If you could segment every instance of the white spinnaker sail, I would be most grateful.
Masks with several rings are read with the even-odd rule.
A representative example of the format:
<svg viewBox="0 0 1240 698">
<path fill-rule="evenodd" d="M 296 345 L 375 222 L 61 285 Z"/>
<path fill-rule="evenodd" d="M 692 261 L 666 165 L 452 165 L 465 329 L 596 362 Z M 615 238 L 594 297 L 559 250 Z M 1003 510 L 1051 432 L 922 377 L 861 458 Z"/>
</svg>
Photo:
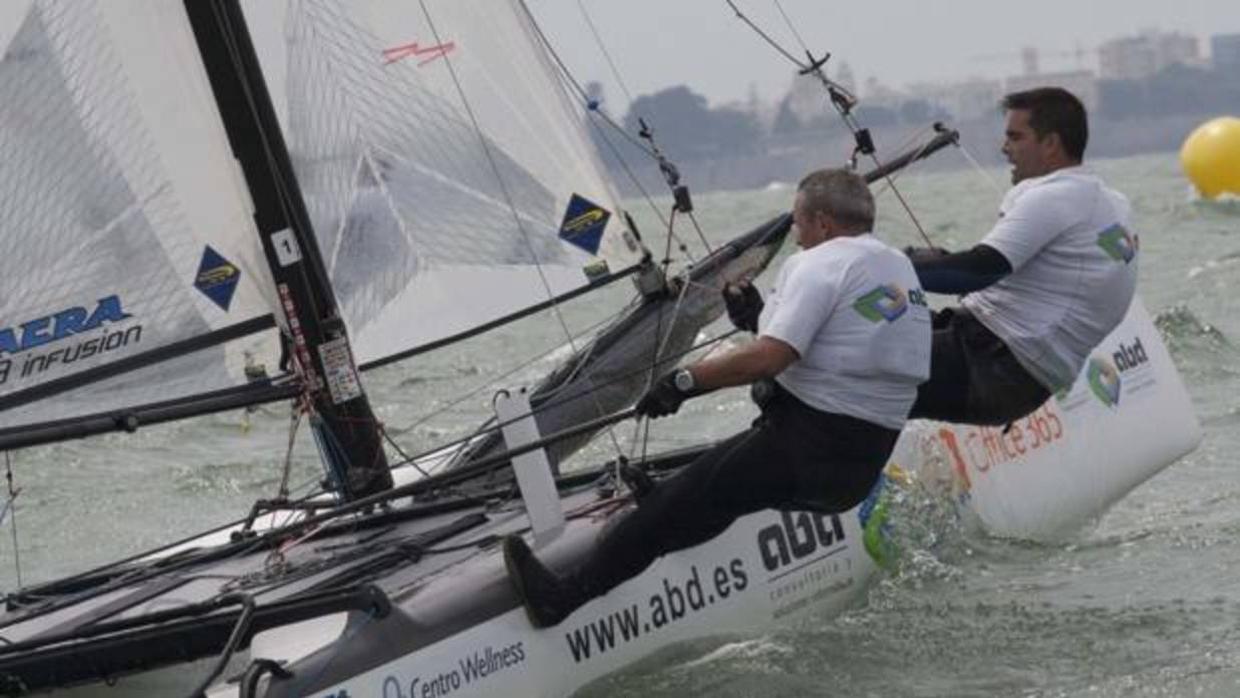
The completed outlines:
<svg viewBox="0 0 1240 698">
<path fill-rule="evenodd" d="M 589 283 L 586 267 L 601 260 L 614 272 L 640 258 L 588 136 L 585 111 L 570 102 L 522 7 L 514 0 L 253 0 L 244 6 L 328 270 L 361 363 L 373 361 L 468 330 Z M 597 250 L 568 243 L 561 231 L 571 218 L 585 237 L 597 236 Z"/>
<path fill-rule="evenodd" d="M 252 208 L 244 181 L 234 161 L 183 5 L 155 0 L 38 0 L 6 5 L 0 57 L 0 411 L 0 427 L 12 427 L 190 396 L 243 383 L 245 357 L 238 347 L 215 346 L 20 406 L 26 390 L 173 345 L 259 325 L 271 314 L 271 282 L 252 218 Z M 269 330 L 266 343 L 251 336 L 241 344 L 273 344 Z M 253 358 L 270 366 L 276 357 L 264 353 Z"/>
</svg>

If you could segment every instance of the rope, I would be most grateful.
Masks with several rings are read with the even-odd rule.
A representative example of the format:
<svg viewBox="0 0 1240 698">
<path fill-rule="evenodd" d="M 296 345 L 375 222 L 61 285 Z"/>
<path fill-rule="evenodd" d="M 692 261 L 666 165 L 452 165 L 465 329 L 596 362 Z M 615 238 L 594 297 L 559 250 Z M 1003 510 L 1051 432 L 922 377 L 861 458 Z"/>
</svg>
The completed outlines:
<svg viewBox="0 0 1240 698">
<path fill-rule="evenodd" d="M 496 383 L 521 371 L 550 354 L 559 350 L 557 345 L 489 381 L 485 382 L 446 405 L 424 415 L 398 431 L 405 432 L 413 430 L 437 416 L 449 411 Z M 380 429 L 380 434 L 404 460 L 391 465 L 392 469 L 409 465 L 425 476 L 429 477 L 429 473 L 419 466 L 416 461 L 431 454 L 451 447 L 463 445 L 499 427 L 490 427 L 488 422 L 465 437 L 422 454 L 410 456 L 385 427 Z M 617 318 L 623 311 L 620 311 L 613 315 L 602 319 L 582 331 L 582 336 Z M 318 482 L 317 478 L 302 483 L 297 489 L 303 493 L 310 493 Z M 558 403 L 550 402 L 545 408 Z M 600 389 L 608 384 L 595 388 Z"/>
<path fill-rule="evenodd" d="M 19 589 L 23 586 L 19 550 L 19 539 L 15 501 L 21 489 L 15 487 L 12 467 L 11 454 L 5 450 L 6 475 L 8 494 L 8 498 L 0 515 L 0 523 L 2 523 L 5 514 L 10 514 L 12 523 L 11 527 L 13 547 L 16 582 Z"/>
<path fill-rule="evenodd" d="M 635 101 L 620 73 L 614 61 L 584 4 L 583 0 L 577 0 L 578 7 L 594 39 L 605 59 L 613 75 L 622 91 L 625 95 L 631 108 Z"/>
<path fill-rule="evenodd" d="M 476 434 L 440 445 L 430 450 L 413 455 L 410 460 L 419 460 L 436 454 L 452 448 L 461 446 L 476 438 Z M 685 351 L 665 358 L 666 360 L 677 359 L 710 345 L 721 341 L 735 332 L 734 330 L 691 346 Z M 596 391 L 604 389 L 615 383 L 629 378 L 635 375 L 648 374 L 650 368 L 644 367 L 637 370 L 617 376 L 613 380 L 595 386 L 589 391 Z M 479 434 L 497 430 L 511 422 L 503 422 L 484 430 L 480 430 Z M 543 405 L 540 409 L 546 409 L 560 404 L 553 401 Z M 517 415 L 514 419 L 523 419 L 530 415 Z M 402 462 L 393 465 L 393 468 L 406 463 Z"/>
<path fill-rule="evenodd" d="M 780 0 L 773 0 L 774 4 L 785 23 L 803 50 L 808 54 L 810 51 L 808 45 L 803 39 L 781 4 Z"/>
<path fill-rule="evenodd" d="M 572 333 L 560 310 L 559 303 L 554 302 L 555 296 L 534 248 L 525 230 L 508 188 L 469 101 L 460 83 L 453 64 L 445 54 L 444 59 L 455 87 L 474 128 L 517 226 L 529 250 L 549 298 L 553 301 L 551 310 L 562 330 L 571 350 L 576 353 L 577 347 Z M 443 43 L 424 0 L 418 0 L 424 15 L 437 43 Z M 600 415 L 604 413 L 596 393 L 591 393 Z M 613 435 L 613 441 L 617 450 L 617 457 L 623 453 Z"/>
<path fill-rule="evenodd" d="M 692 211 L 688 211 L 687 214 L 700 240 L 707 251 L 708 255 L 713 254 L 714 250 L 707 240 L 701 227 Z M 692 261 L 691 256 L 689 261 Z"/>
<path fill-rule="evenodd" d="M 998 197 L 1001 198 L 1005 195 L 1005 190 L 994 178 L 989 171 L 980 164 L 969 150 L 963 143 L 959 143 L 959 149 L 963 155 L 981 177 L 985 181 L 994 189 Z"/>
<path fill-rule="evenodd" d="M 822 67 L 830 54 L 820 60 L 814 60 L 807 48 L 806 52 L 812 63 L 804 63 L 795 57 L 743 13 L 732 0 L 724 0 L 737 16 L 742 21 L 767 43 L 797 67 L 800 74 L 815 75 L 833 97 L 829 101 L 834 106 L 844 123 L 855 136 L 859 136 L 861 131 L 847 109 L 838 102 L 836 90 L 845 91 L 824 75 Z M 933 247 L 933 243 L 906 200 L 896 186 L 892 177 L 888 174 L 884 179 L 921 236 L 929 246 Z M 883 167 L 882 163 L 870 143 L 871 147 L 867 154 L 876 167 Z M 776 0 L 776 5 L 787 21 L 787 16 Z"/>
<path fill-rule="evenodd" d="M 539 39 L 561 72 L 563 78 L 587 106 L 590 112 L 598 115 L 601 119 L 624 137 L 631 144 L 653 159 L 658 160 L 650 149 L 626 130 L 598 105 L 592 103 L 587 93 L 554 48 L 525 2 L 521 0 L 520 5 Z"/>
<path fill-rule="evenodd" d="M 752 21 L 738 8 L 732 0 L 725 0 L 726 4 L 731 8 L 739 19 L 751 28 L 754 32 L 779 53 L 801 70 L 807 68 L 799 60 L 785 49 Z"/>
<path fill-rule="evenodd" d="M 906 150 L 911 144 L 919 140 L 924 141 L 919 149 L 915 152 L 915 158 L 920 158 L 930 145 L 931 141 L 925 138 L 928 134 L 934 130 L 934 125 L 919 128 L 897 146 L 896 151 L 898 152 Z M 873 193 L 876 199 L 884 193 L 890 188 L 885 179 L 882 187 Z M 894 182 L 905 171 L 902 169 L 892 173 L 891 178 Z"/>
<path fill-rule="evenodd" d="M 599 123 L 600 120 L 661 167 L 667 162 L 654 144 L 647 145 L 631 134 L 602 108 L 596 101 L 592 100 L 555 49 L 524 1 L 520 0 L 520 4 L 540 41 L 559 69 L 562 79 L 587 107 L 587 113 L 596 115 L 597 119 L 589 120 L 625 174 L 660 221 L 671 231 L 672 227 L 616 146 Z M 580 0 L 579 6 L 600 48 L 631 104 L 634 100 L 626 87 L 597 30 Z M 708 252 L 712 251 L 699 227 L 699 234 Z M 688 250 L 678 238 L 679 248 L 689 257 Z"/>
<path fill-rule="evenodd" d="M 556 296 L 548 279 L 511 196 L 509 189 L 470 102 L 460 82 L 452 61 L 445 53 L 443 59 L 464 108 L 479 139 L 480 144 L 511 213 L 515 224 L 529 250 L 548 297 L 553 300 Z M 436 42 L 441 45 L 444 43 L 424 0 L 418 1 Z M 551 309 L 571 346 L 573 342 L 573 338 L 557 302 L 552 304 Z"/>
<path fill-rule="evenodd" d="M 277 499 L 287 500 L 289 493 L 288 485 L 292 464 L 292 458 L 297 432 L 303 415 L 307 408 L 304 395 L 303 397 L 293 401 L 291 407 L 289 432 L 285 458 L 283 463 L 282 474 L 277 494 Z"/>
<path fill-rule="evenodd" d="M 662 333 L 661 327 L 662 321 L 662 309 L 660 314 L 656 332 L 656 346 L 652 356 L 650 369 L 647 376 L 646 392 L 650 390 L 655 380 L 659 357 L 663 354 L 670 339 L 680 313 L 680 308 L 689 288 L 693 285 L 686 273 L 683 280 L 677 300 L 671 314 L 671 322 L 666 333 Z M 644 437 L 641 441 L 642 447 L 642 461 L 645 461 L 648 444 L 649 430 L 648 423 L 649 419 L 639 420 L 639 422 L 647 424 Z M 637 435 L 635 431 L 629 456 L 630 460 L 636 451 Z M 623 464 L 618 460 L 616 464 L 617 474 L 617 481 L 619 481 L 619 469 Z M 688 351 L 675 358 L 688 354 Z"/>
</svg>

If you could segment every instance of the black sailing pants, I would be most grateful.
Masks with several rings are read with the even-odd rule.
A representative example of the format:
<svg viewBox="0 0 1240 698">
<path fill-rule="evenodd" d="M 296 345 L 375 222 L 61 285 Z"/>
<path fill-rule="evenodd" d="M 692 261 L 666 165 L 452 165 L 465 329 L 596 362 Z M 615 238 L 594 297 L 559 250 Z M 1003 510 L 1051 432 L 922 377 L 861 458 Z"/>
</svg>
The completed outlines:
<svg viewBox="0 0 1240 698">
<path fill-rule="evenodd" d="M 765 509 L 807 509 L 831 513 L 842 512 L 860 503 L 872 489 L 894 446 L 899 432 L 848 416 L 824 412 L 811 408 L 780 388 L 751 428 L 716 445 L 674 476 L 659 484 L 637 507 L 604 533 L 585 563 L 566 579 L 566 590 L 579 594 L 574 606 L 606 592 L 643 571 L 654 560 L 667 553 L 701 544 L 722 533 L 740 516 Z"/>
<path fill-rule="evenodd" d="M 1002 426 L 1027 415 L 1042 405 L 1051 393 L 1022 366 L 1005 343 L 964 308 L 948 308 L 934 314 L 930 379 L 919 387 L 917 399 L 910 413 L 910 418 L 925 418 L 957 423 Z"/>
</svg>

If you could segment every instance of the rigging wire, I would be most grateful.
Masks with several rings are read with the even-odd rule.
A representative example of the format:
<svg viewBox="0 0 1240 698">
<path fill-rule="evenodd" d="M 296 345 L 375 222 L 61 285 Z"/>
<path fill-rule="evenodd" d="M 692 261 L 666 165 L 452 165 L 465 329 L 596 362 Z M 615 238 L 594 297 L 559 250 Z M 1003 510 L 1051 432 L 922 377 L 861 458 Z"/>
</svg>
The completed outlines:
<svg viewBox="0 0 1240 698">
<path fill-rule="evenodd" d="M 558 67 L 565 81 L 585 104 L 590 112 L 598 115 L 600 119 L 617 132 L 632 145 L 654 160 L 657 160 L 649 147 L 631 134 L 599 105 L 590 99 L 587 92 L 557 52 L 524 0 L 520 0 L 519 4 L 531 25 L 539 40 Z"/>
<path fill-rule="evenodd" d="M 398 431 L 407 432 L 417 428 L 435 417 L 456 407 L 497 383 L 514 375 L 526 369 L 550 355 L 560 350 L 562 346 L 554 346 L 532 357 L 514 368 L 483 383 L 452 401 L 424 415 Z M 584 329 L 578 336 L 584 336 L 605 324 L 613 321 L 627 311 L 627 307 L 610 316 L 605 317 L 594 324 Z M 471 438 L 481 435 L 486 429 L 482 429 L 475 432 Z"/>
<path fill-rule="evenodd" d="M 975 157 L 963 143 L 959 143 L 959 149 L 963 155 L 981 177 L 985 181 L 990 185 L 1000 199 L 1005 195 L 1005 191 L 1001 185 L 997 182 L 993 176 Z"/>
<path fill-rule="evenodd" d="M 559 324 L 570 347 L 575 354 L 577 350 L 573 335 L 561 311 L 559 303 L 553 302 L 556 296 L 547 277 L 533 244 L 523 224 L 508 187 L 471 104 L 461 84 L 452 60 L 446 54 L 443 59 L 453 83 L 472 124 L 516 225 L 529 251 L 548 297 L 553 301 L 550 309 Z M 425 0 L 418 1 L 435 41 L 439 44 L 443 43 Z M 613 440 L 618 456 L 623 452 L 611 429 L 607 429 Z M 600 414 L 604 412 L 595 395 L 596 407 Z"/>
<path fill-rule="evenodd" d="M 663 333 L 664 308 L 660 306 L 656 319 L 654 342 L 651 353 L 649 369 L 646 373 L 646 384 L 643 390 L 643 394 L 651 389 L 658 373 L 659 359 L 674 326 L 681 302 L 689 287 L 690 275 L 685 273 L 667 333 Z M 627 459 L 631 460 L 639 442 L 638 433 L 644 429 L 643 436 L 640 440 L 643 463 L 646 457 L 649 434 L 649 419 L 639 419 L 630 442 L 630 450 Z M 662 265 L 665 273 L 670 263 L 672 237 L 671 232 L 679 206 L 673 205 L 670 212 L 668 223 L 668 232 Z M 624 462 L 617 458 L 614 476 L 618 483 L 621 479 L 620 475 Z"/>
<path fill-rule="evenodd" d="M 474 397 L 491 386 L 524 370 L 553 353 L 560 350 L 562 346 L 556 346 L 539 353 L 508 371 L 484 382 L 445 405 L 423 415 L 408 425 L 397 430 L 400 433 L 410 432 L 434 418 L 451 410 Z M 507 425 L 507 421 L 499 426 L 492 426 L 494 420 L 489 420 L 465 437 L 443 445 L 421 454 L 410 456 L 386 428 L 380 429 L 380 434 L 404 460 L 391 464 L 393 469 L 407 465 L 414 467 L 425 477 L 431 476 L 418 465 L 417 461 L 438 452 L 465 445 L 478 438 Z M 625 308 L 610 316 L 605 317 L 582 330 L 578 337 L 583 336 L 610 322 L 614 321 L 628 309 Z M 317 484 L 317 478 L 302 483 L 297 489 L 301 492 L 307 492 Z M 559 405 L 554 401 L 550 401 L 539 408 L 543 409 Z M 611 385 L 605 382 L 599 389 Z M 524 419 L 534 413 L 519 416 Z"/>
<path fill-rule="evenodd" d="M 637 177 L 618 147 L 608 136 L 606 126 L 617 132 L 628 142 L 647 156 L 657 160 L 648 147 L 630 134 L 608 114 L 602 106 L 593 101 L 561 58 L 524 1 L 520 0 L 519 4 L 540 42 L 551 57 L 559 70 L 561 81 L 571 89 L 586 106 L 588 114 L 596 115 L 596 118 L 589 118 L 588 122 L 608 149 L 625 174 L 639 192 L 642 198 L 661 222 L 666 223 L 661 210 L 655 203 L 652 196 Z"/>
<path fill-rule="evenodd" d="M 807 44 L 802 37 L 787 13 L 786 13 L 780 0 L 773 0 L 773 3 L 776 8 L 791 32 L 803 50 L 808 54 L 810 50 Z"/>
<path fill-rule="evenodd" d="M 598 116 L 589 121 L 627 177 L 633 184 L 660 222 L 667 226 L 667 220 L 626 160 L 619 149 L 608 136 L 602 125 L 607 125 L 662 168 L 667 161 L 653 144 L 648 145 L 632 135 L 607 112 L 596 100 L 592 100 L 550 41 L 524 0 L 520 0 L 519 4 L 540 42 L 558 68 L 563 81 L 586 106 L 587 113 Z M 606 49 L 595 31 L 595 38 L 606 55 Z M 687 249 L 678 238 L 678 243 L 688 256 Z M 621 80 L 617 69 L 617 81 Z"/>
<path fill-rule="evenodd" d="M 577 0 L 578 7 L 592 35 L 600 49 L 613 75 L 626 98 L 631 109 L 635 101 L 623 78 L 620 73 L 597 28 L 585 6 L 583 0 Z"/>
<path fill-rule="evenodd" d="M 734 334 L 737 330 L 731 330 L 714 337 L 709 338 L 673 355 L 665 357 L 664 361 L 670 361 L 688 355 L 693 352 L 721 341 Z M 411 459 L 420 460 L 444 451 L 466 444 L 477 436 L 470 436 L 435 446 L 429 450 L 414 455 Z M 608 381 L 596 385 L 585 392 L 596 392 L 611 386 L 611 385 L 638 375 L 649 375 L 649 367 L 643 367 L 636 370 L 616 376 Z M 515 421 L 526 418 L 529 414 L 517 415 L 513 420 L 497 423 L 484 431 L 495 431 Z M 556 406 L 561 403 L 552 401 L 540 406 L 540 410 Z M 406 464 L 399 462 L 391 465 L 395 467 Z"/>
<path fill-rule="evenodd" d="M 806 63 L 795 57 L 740 10 L 733 0 L 724 0 L 740 20 L 752 29 L 756 34 L 797 67 L 800 74 L 814 76 L 824 85 L 830 96 L 829 101 L 837 111 L 844 123 L 852 132 L 858 143 L 854 156 L 859 152 L 868 156 L 877 167 L 884 166 L 875 151 L 867 130 L 860 129 L 849 111 L 855 102 L 855 97 L 827 77 L 822 68 L 830 56 L 829 52 L 821 59 L 815 59 L 807 49 L 807 57 L 810 62 Z M 887 175 L 884 179 L 921 236 L 930 247 L 933 243 L 905 198 L 896 186 L 891 176 Z"/>
<path fill-rule="evenodd" d="M 292 463 L 292 457 L 297 433 L 303 413 L 307 411 L 305 407 L 305 394 L 291 401 L 291 412 L 287 447 L 283 465 L 280 483 L 277 493 L 278 500 L 287 500 L 289 495 L 288 485 Z"/>
<path fill-rule="evenodd" d="M 676 320 L 679 316 L 681 305 L 691 285 L 690 279 L 685 274 L 675 305 L 671 314 L 671 322 L 665 335 L 661 332 L 662 316 L 662 308 L 660 312 L 659 321 L 655 337 L 656 345 L 652 353 L 650 369 L 647 374 L 646 392 L 652 388 L 658 370 L 659 358 L 663 353 L 675 327 Z M 644 438 L 640 440 L 642 451 L 641 462 L 646 461 L 649 431 L 649 419 L 639 419 L 638 429 L 644 424 L 646 428 Z M 638 442 L 636 429 L 631 444 L 629 459 L 634 455 Z M 688 351 L 674 357 L 678 359 L 689 353 Z M 617 461 L 617 472 L 622 464 Z M 665 358 L 664 363 L 669 359 Z"/>
<path fill-rule="evenodd" d="M 19 538 L 17 521 L 16 498 L 21 493 L 21 488 L 15 487 L 14 481 L 11 455 L 9 451 L 5 451 L 6 476 L 8 495 L 3 510 L 0 514 L 0 523 L 2 523 L 5 513 L 11 517 L 11 525 L 16 581 L 18 590 L 23 586 L 19 550 Z"/>
<path fill-rule="evenodd" d="M 800 69 L 807 67 L 801 63 L 800 59 L 795 57 L 751 20 L 738 8 L 732 0 L 724 0 L 727 4 L 741 21 L 750 27 L 754 32 L 774 49 L 792 63 Z"/>
<path fill-rule="evenodd" d="M 935 129 L 935 125 L 929 125 L 921 128 L 915 131 L 911 136 L 907 138 L 896 148 L 897 152 L 901 152 L 907 150 L 911 144 L 920 140 L 922 144 L 914 153 L 914 159 L 920 159 L 931 145 L 934 139 L 926 139 L 926 135 Z M 882 187 L 873 193 L 876 199 L 890 189 L 890 185 L 884 177 Z M 893 182 L 898 179 L 905 170 L 901 170 L 891 173 L 890 180 Z"/>
</svg>

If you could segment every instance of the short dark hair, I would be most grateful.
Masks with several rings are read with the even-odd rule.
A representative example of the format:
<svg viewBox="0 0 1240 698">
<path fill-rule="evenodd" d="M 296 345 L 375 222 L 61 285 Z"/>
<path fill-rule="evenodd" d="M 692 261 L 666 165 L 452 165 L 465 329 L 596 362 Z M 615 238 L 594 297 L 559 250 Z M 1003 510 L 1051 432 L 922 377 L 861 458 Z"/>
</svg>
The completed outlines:
<svg viewBox="0 0 1240 698">
<path fill-rule="evenodd" d="M 868 232 L 872 229 L 875 215 L 875 205 L 872 194 L 864 179 L 852 171 L 841 169 L 823 169 L 809 173 L 799 182 L 798 191 L 804 193 L 804 205 L 809 212 L 829 215 L 839 224 L 850 230 Z"/>
<path fill-rule="evenodd" d="M 1088 139 L 1088 127 L 1086 109 L 1079 99 L 1067 90 L 1059 87 L 1040 87 L 1035 89 L 1007 94 L 1000 103 L 1005 110 L 1028 110 L 1030 114 L 1030 126 L 1040 139 L 1052 133 L 1058 135 L 1068 156 L 1078 162 L 1082 160 Z"/>
</svg>

